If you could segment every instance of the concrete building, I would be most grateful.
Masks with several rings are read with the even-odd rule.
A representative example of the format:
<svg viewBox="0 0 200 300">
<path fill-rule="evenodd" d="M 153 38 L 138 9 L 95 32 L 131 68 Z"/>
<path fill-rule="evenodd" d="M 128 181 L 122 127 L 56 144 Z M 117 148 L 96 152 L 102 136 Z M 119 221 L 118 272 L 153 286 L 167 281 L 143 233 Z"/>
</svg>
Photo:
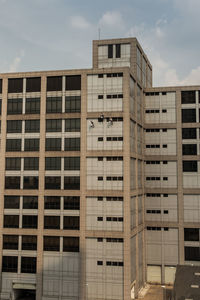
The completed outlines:
<svg viewBox="0 0 200 300">
<path fill-rule="evenodd" d="M 176 264 L 189 263 L 200 260 L 199 249 L 199 236 L 200 190 L 198 185 L 199 143 L 199 87 L 186 87 L 152 88 L 152 67 L 136 38 L 100 40 L 93 42 L 93 69 L 0 74 L 1 121 L 0 186 L 0 213 L 1 263 L 0 300 L 15 299 L 29 296 L 31 299 L 54 300 L 129 300 L 134 298 L 145 282 L 173 283 Z"/>
</svg>

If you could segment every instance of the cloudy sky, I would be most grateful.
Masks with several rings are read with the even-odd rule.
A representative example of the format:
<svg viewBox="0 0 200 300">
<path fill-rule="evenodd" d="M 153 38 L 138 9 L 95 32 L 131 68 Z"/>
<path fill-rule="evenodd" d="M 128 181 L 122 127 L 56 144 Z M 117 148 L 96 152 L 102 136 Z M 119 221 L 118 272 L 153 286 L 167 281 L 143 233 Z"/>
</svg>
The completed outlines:
<svg viewBox="0 0 200 300">
<path fill-rule="evenodd" d="M 137 37 L 153 66 L 153 86 L 200 84 L 200 0 L 0 0 L 0 72 L 7 72 L 64 69 L 87 68 L 92 67 L 92 39 L 98 39 L 98 30 L 100 27 L 101 39 L 124 37 Z"/>
</svg>

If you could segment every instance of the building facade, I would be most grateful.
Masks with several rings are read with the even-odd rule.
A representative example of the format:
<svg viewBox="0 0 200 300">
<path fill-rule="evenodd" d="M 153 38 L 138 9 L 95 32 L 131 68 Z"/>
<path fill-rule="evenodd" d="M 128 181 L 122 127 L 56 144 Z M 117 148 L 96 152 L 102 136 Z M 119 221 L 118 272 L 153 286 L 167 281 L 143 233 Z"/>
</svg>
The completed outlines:
<svg viewBox="0 0 200 300">
<path fill-rule="evenodd" d="M 145 282 L 172 283 L 177 264 L 189 263 L 200 260 L 199 247 L 199 234 L 200 190 L 198 185 L 199 133 L 199 87 L 186 87 L 152 88 L 152 67 L 136 38 L 99 40 L 93 42 L 93 69 L 70 70 L 0 74 L 1 124 L 0 187 L 0 217 L 1 261 L 0 300 L 17 299 L 29 293 L 35 300 L 76 300 L 80 299 L 95 300 L 129 300 L 134 298 Z"/>
</svg>

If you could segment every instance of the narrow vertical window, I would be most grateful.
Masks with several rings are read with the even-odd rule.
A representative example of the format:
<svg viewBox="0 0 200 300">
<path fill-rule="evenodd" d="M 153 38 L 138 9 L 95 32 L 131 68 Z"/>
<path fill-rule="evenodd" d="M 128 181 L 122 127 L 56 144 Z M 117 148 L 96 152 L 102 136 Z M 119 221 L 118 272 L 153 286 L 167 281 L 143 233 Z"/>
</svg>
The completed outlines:
<svg viewBox="0 0 200 300">
<path fill-rule="evenodd" d="M 113 58 L 113 45 L 108 45 L 108 58 Z"/>
<path fill-rule="evenodd" d="M 121 56 L 121 45 L 120 44 L 116 44 L 116 58 L 120 58 Z"/>
</svg>

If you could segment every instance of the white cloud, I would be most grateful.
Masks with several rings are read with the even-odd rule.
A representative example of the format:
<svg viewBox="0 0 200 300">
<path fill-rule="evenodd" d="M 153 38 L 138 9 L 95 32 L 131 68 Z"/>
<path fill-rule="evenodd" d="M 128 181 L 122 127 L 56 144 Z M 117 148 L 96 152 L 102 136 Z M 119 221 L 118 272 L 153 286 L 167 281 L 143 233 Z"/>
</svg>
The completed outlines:
<svg viewBox="0 0 200 300">
<path fill-rule="evenodd" d="M 84 17 L 80 16 L 72 16 L 70 22 L 71 20 L 71 26 L 78 29 L 85 29 L 89 28 L 90 24 L 89 23 Z"/>
<path fill-rule="evenodd" d="M 20 54 L 14 58 L 13 62 L 10 64 L 8 72 L 15 72 L 17 71 L 20 64 L 23 56 L 24 56 L 24 51 L 22 50 Z"/>
<path fill-rule="evenodd" d="M 103 26 L 114 27 L 119 27 L 123 25 L 123 20 L 120 12 L 116 11 L 108 11 L 104 13 L 99 22 L 99 25 Z"/>
</svg>

